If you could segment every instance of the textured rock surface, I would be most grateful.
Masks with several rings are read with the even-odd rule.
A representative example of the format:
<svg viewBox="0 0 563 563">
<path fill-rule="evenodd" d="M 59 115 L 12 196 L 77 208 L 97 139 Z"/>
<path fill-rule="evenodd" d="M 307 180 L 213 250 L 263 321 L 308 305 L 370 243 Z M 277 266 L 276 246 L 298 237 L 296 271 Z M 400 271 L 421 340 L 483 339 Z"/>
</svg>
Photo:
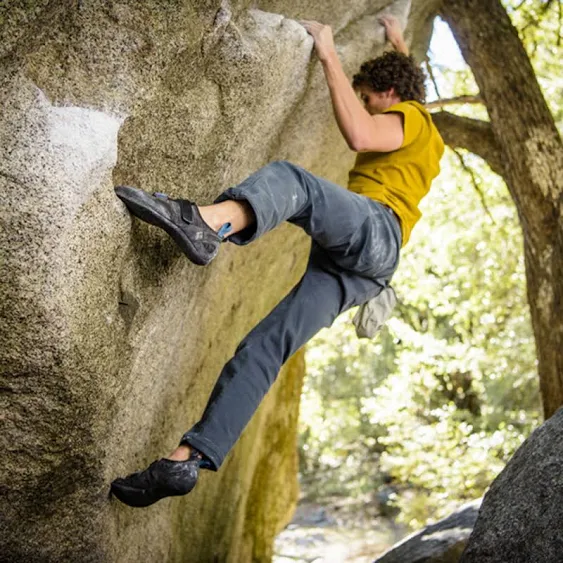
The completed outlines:
<svg viewBox="0 0 563 563">
<path fill-rule="evenodd" d="M 382 51 L 383 33 L 375 18 L 387 6 L 404 19 L 410 2 L 287 2 L 156 1 L 46 0 L 0 6 L 0 192 L 0 271 L 1 507 L 0 558 L 5 561 L 234 561 L 268 561 L 274 532 L 287 520 L 296 496 L 295 430 L 303 366 L 300 354 L 291 361 L 218 474 L 204 473 L 195 491 L 186 498 L 163 501 L 146 510 L 133 510 L 106 499 L 110 479 L 141 467 L 170 450 L 201 413 L 219 371 L 245 333 L 271 309 L 301 276 L 308 244 L 299 229 L 286 225 L 245 249 L 226 244 L 217 260 L 206 269 L 191 265 L 162 232 L 132 219 L 113 192 L 113 184 L 128 183 L 205 203 L 271 159 L 287 158 L 343 185 L 353 158 L 337 130 L 321 70 L 311 53 L 312 41 L 294 19 L 305 16 L 332 23 L 345 69 L 350 75 L 365 58 Z M 413 1 L 407 36 L 423 51 L 429 16 L 438 2 Z"/>
<path fill-rule="evenodd" d="M 373 563 L 454 563 L 458 562 L 475 523 L 481 500 L 480 499 L 465 505 L 449 516 L 409 536 L 383 554 Z"/>
<path fill-rule="evenodd" d="M 464 563 L 559 563 L 563 558 L 563 539 L 559 524 L 563 519 L 563 476 L 561 469 L 563 462 L 563 408 L 560 408 L 555 414 L 531 434 L 517 451 L 486 493 L 473 531 L 460 561 Z"/>
</svg>

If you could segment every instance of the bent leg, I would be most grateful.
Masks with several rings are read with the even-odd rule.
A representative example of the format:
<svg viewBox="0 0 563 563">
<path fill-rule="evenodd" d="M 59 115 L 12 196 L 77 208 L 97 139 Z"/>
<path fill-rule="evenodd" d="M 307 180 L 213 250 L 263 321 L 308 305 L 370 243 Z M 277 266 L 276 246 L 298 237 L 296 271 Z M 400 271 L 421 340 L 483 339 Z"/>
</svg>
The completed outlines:
<svg viewBox="0 0 563 563">
<path fill-rule="evenodd" d="M 325 269 L 326 254 L 315 245 L 303 278 L 269 315 L 254 328 L 239 345 L 233 358 L 225 365 L 215 386 L 201 420 L 183 436 L 182 441 L 194 447 L 209 458 L 215 469 L 219 468 L 225 457 L 237 440 L 263 398 L 273 383 L 283 363 L 322 328 L 330 326 L 339 313 L 376 295 L 382 287 L 374 281 L 348 272 L 330 272 Z"/>
<path fill-rule="evenodd" d="M 254 213 L 255 221 L 245 229 L 230 236 L 229 240 L 239 245 L 245 245 L 273 229 L 283 221 L 288 221 L 303 228 L 320 247 L 324 249 L 338 266 L 368 277 L 389 278 L 392 271 L 396 269 L 401 242 L 400 226 L 391 211 L 380 203 L 354 193 L 315 175 L 298 166 L 285 161 L 275 161 L 257 171 L 240 184 L 225 191 L 216 199 L 216 203 L 232 200 L 248 202 Z"/>
</svg>

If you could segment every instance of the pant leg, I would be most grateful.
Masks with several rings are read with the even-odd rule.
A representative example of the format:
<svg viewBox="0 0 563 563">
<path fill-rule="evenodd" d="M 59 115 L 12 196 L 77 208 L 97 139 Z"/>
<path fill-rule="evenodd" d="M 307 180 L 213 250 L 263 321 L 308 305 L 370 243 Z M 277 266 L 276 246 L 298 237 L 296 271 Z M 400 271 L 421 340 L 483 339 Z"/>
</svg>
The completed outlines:
<svg viewBox="0 0 563 563">
<path fill-rule="evenodd" d="M 247 201 L 254 211 L 256 224 L 228 238 L 237 245 L 246 245 L 286 220 L 303 228 L 321 248 L 327 251 L 333 261 L 340 267 L 368 277 L 389 277 L 397 266 L 401 240 L 400 226 L 391 211 L 380 203 L 347 190 L 329 181 L 314 175 L 302 168 L 286 161 L 275 161 L 260 169 L 237 186 L 228 189 L 217 198 L 216 202 L 230 199 Z"/>
<path fill-rule="evenodd" d="M 273 162 L 255 173 L 239 185 L 225 191 L 215 202 L 231 199 L 247 201 L 254 210 L 257 222 L 252 227 L 230 237 L 230 241 L 240 245 L 249 243 L 286 220 L 302 227 L 314 240 L 311 255 L 304 277 L 269 315 L 251 331 L 238 347 L 233 358 L 223 368 L 201 420 L 183 436 L 182 440 L 194 446 L 208 457 L 215 469 L 219 468 L 275 379 L 283 363 L 323 327 L 330 326 L 338 314 L 375 296 L 387 285 L 398 263 L 401 241 L 400 226 L 389 210 L 379 203 L 353 193 L 288 162 Z"/>
<path fill-rule="evenodd" d="M 375 281 L 346 271 L 334 272 L 324 268 L 329 261 L 327 253 L 314 244 L 306 271 L 302 279 L 265 319 L 258 324 L 244 339 L 238 347 L 233 358 L 225 365 L 216 384 L 201 420 L 182 437 L 182 441 L 195 447 L 208 457 L 216 470 L 220 467 L 225 457 L 235 443 L 274 381 L 283 363 L 322 328 L 330 326 L 339 313 L 376 295 L 383 288 Z"/>
</svg>

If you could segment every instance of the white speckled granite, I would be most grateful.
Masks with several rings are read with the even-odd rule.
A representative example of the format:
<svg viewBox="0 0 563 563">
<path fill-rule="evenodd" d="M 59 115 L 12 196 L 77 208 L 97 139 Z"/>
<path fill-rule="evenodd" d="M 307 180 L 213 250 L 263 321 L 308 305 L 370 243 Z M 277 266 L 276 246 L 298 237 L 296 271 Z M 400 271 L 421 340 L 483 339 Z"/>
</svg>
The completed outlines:
<svg viewBox="0 0 563 563">
<path fill-rule="evenodd" d="M 113 193 L 113 185 L 125 183 L 205 203 L 270 160 L 286 158 L 334 181 L 344 183 L 353 158 L 337 130 L 319 63 L 311 54 L 312 40 L 294 20 L 307 16 L 332 23 L 344 65 L 350 76 L 364 59 L 382 52 L 383 33 L 375 18 L 388 1 L 308 2 L 132 1 L 81 0 L 74 2 L 17 2 L 0 9 L 0 195 L 0 395 L 2 418 L 0 469 L 2 476 L 0 552 L 6 561 L 57 562 L 269 561 L 274 535 L 296 500 L 295 428 L 303 366 L 300 354 L 289 363 L 218 475 L 204 474 L 194 492 L 184 499 L 168 499 L 140 512 L 107 501 L 110 480 L 139 468 L 171 450 L 202 411 L 217 374 L 244 334 L 279 301 L 302 274 L 308 241 L 297 228 L 285 226 L 245 249 L 227 245 L 207 269 L 191 265 L 161 231 L 133 219 Z M 428 38 L 428 18 L 438 1 L 413 0 L 408 35 L 420 49 Z M 404 19 L 410 2 L 399 0 L 391 8 Z"/>
</svg>

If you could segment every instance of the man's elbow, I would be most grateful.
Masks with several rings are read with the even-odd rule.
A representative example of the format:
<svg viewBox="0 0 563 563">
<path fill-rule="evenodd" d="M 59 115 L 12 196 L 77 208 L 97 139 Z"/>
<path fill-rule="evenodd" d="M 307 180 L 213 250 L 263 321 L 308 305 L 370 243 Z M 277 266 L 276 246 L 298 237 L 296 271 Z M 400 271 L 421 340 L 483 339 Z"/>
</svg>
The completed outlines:
<svg viewBox="0 0 563 563">
<path fill-rule="evenodd" d="M 363 139 L 360 137 L 354 137 L 356 138 L 349 139 L 347 140 L 349 148 L 353 151 L 356 152 L 365 152 L 368 150 L 367 147 L 368 144 L 365 139 Z"/>
<path fill-rule="evenodd" d="M 350 149 L 355 152 L 359 153 L 370 152 L 385 152 L 385 149 L 378 146 L 372 142 L 365 140 L 360 139 L 349 145 Z"/>
<path fill-rule="evenodd" d="M 349 145 L 352 151 L 360 153 L 365 152 L 390 152 L 400 149 L 403 143 L 403 136 L 390 136 L 386 138 L 374 140 L 375 139 L 358 139 L 353 143 Z"/>
</svg>

